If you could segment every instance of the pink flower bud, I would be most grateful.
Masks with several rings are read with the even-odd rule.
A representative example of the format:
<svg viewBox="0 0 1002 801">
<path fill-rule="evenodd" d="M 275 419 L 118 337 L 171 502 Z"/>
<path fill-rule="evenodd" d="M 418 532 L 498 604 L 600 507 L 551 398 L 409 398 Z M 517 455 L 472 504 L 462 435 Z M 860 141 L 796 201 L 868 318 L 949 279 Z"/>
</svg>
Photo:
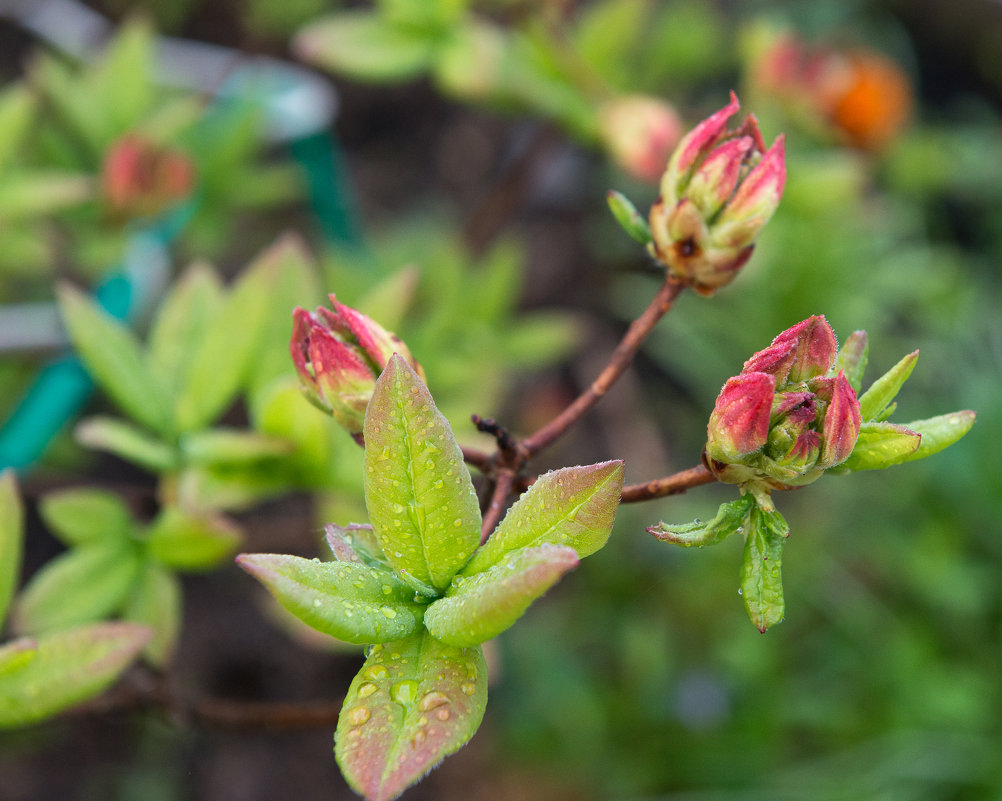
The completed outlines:
<svg viewBox="0 0 1002 801">
<path fill-rule="evenodd" d="M 730 378 L 719 394 L 708 424 L 708 442 L 706 450 L 710 457 L 718 461 L 727 462 L 744 457 L 762 448 L 766 443 L 769 433 L 770 416 L 775 388 L 774 377 L 762 373 L 749 373 Z"/>
<path fill-rule="evenodd" d="M 193 188 L 194 170 L 188 157 L 178 151 L 164 148 L 135 135 L 128 135 L 112 145 L 107 152 L 102 169 L 102 193 L 107 204 L 115 214 L 124 217 L 147 217 L 154 216 L 187 197 Z"/>
<path fill-rule="evenodd" d="M 361 313 L 340 303 L 331 295 L 334 311 L 321 307 L 314 315 L 301 308 L 295 309 L 290 351 L 294 364 L 302 382 L 304 393 L 311 402 L 331 414 L 340 425 L 357 437 L 362 431 L 365 412 L 377 379 L 391 356 L 396 352 L 407 360 L 423 378 L 423 372 L 401 340 Z"/>
<path fill-rule="evenodd" d="M 605 104 L 599 111 L 599 134 L 616 163 L 629 173 L 646 182 L 656 183 L 662 174 L 672 150 L 678 142 L 682 132 L 679 116 L 671 105 L 658 98 L 640 95 L 630 95 L 617 98 Z"/>
<path fill-rule="evenodd" d="M 846 378 L 844 372 L 840 371 L 833 384 L 832 395 L 824 420 L 823 429 L 823 448 L 820 459 L 825 468 L 836 466 L 849 458 L 858 438 L 862 421 L 859 403 L 855 392 Z"/>
<path fill-rule="evenodd" d="M 786 178 L 783 137 L 778 138 L 767 152 L 756 119 L 751 115 L 735 130 L 727 131 L 727 121 L 739 110 L 738 100 L 732 92 L 730 103 L 695 127 L 677 147 L 662 178 L 661 194 L 650 213 L 651 251 L 667 268 L 672 277 L 706 295 L 730 282 L 750 256 L 757 237 L 778 206 Z M 691 218 L 699 216 L 698 224 Z"/>
<path fill-rule="evenodd" d="M 815 315 L 779 334 L 767 348 L 758 352 L 745 362 L 742 372 L 765 372 L 775 376 L 780 386 L 790 383 L 804 381 L 827 372 L 834 362 L 837 351 L 837 342 L 833 331 L 823 316 Z"/>
</svg>

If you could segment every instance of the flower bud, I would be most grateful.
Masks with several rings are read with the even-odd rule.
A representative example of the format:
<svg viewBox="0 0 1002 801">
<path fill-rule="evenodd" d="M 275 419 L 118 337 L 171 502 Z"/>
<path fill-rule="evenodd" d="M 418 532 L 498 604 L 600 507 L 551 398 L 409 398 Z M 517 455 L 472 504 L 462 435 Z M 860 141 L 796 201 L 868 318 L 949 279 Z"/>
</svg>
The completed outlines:
<svg viewBox="0 0 1002 801">
<path fill-rule="evenodd" d="M 733 92 L 730 103 L 698 125 L 682 140 L 672 156 L 661 181 L 661 195 L 651 210 L 652 254 L 665 264 L 670 275 L 707 296 L 730 281 L 751 255 L 757 237 L 776 209 L 782 194 L 786 178 L 784 141 L 781 135 L 767 151 L 755 118 L 751 115 L 734 131 L 727 131 L 727 123 L 740 106 Z"/>
<path fill-rule="evenodd" d="M 290 352 L 307 398 L 321 409 L 331 414 L 337 422 L 354 436 L 361 435 L 366 409 L 378 377 L 394 352 L 400 355 L 423 377 L 423 371 L 399 338 L 356 310 L 339 303 L 332 293 L 333 311 L 322 307 L 312 314 L 301 308 L 296 308 L 293 314 L 293 332 L 290 344 Z"/>
<path fill-rule="evenodd" d="M 194 170 L 188 157 L 178 151 L 165 148 L 135 135 L 128 135 L 114 143 L 107 152 L 102 169 L 102 193 L 107 204 L 116 215 L 129 218 L 155 216 L 190 195 L 194 181 Z"/>
<path fill-rule="evenodd" d="M 655 97 L 640 95 L 630 95 L 617 98 L 607 103 L 600 109 L 598 118 L 599 134 L 608 150 L 618 165 L 637 178 L 655 184 L 663 172 L 669 156 L 681 137 L 682 129 L 678 115 L 670 104 Z"/>
<path fill-rule="evenodd" d="M 777 336 L 770 345 L 747 360 L 741 373 L 726 382 L 709 420 L 704 462 L 720 481 L 745 485 L 754 484 L 768 488 L 785 489 L 813 482 L 826 470 L 848 460 L 861 430 L 861 413 L 856 394 L 842 370 L 834 377 L 828 377 L 838 353 L 835 336 L 824 317 L 814 315 Z"/>
</svg>

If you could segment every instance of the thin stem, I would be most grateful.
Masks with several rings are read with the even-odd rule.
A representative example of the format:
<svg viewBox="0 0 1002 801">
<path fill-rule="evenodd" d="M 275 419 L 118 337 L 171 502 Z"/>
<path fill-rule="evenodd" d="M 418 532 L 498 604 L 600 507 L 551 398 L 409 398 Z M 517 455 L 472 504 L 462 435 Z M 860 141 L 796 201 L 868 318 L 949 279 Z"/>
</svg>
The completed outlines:
<svg viewBox="0 0 1002 801">
<path fill-rule="evenodd" d="M 662 286 L 659 292 L 642 315 L 632 323 L 612 355 L 607 365 L 587 389 L 559 415 L 533 434 L 522 441 L 522 448 L 527 457 L 533 455 L 551 444 L 562 435 L 600 400 L 631 363 L 638 349 L 657 323 L 671 308 L 685 286 L 669 279 Z"/>
<path fill-rule="evenodd" d="M 699 465 L 666 477 L 638 484 L 625 486 L 622 491 L 621 498 L 621 503 L 634 503 L 677 494 L 681 494 L 694 487 L 714 482 L 716 478 L 705 466 Z"/>
<path fill-rule="evenodd" d="M 500 469 L 497 474 L 496 481 L 489 504 L 484 514 L 481 533 L 481 544 L 485 543 L 497 525 L 506 502 L 513 489 L 516 474 L 510 469 Z"/>
<path fill-rule="evenodd" d="M 461 446 L 463 457 L 466 463 L 475 467 L 482 472 L 488 472 L 490 461 L 490 456 L 485 452 L 472 448 Z"/>
</svg>

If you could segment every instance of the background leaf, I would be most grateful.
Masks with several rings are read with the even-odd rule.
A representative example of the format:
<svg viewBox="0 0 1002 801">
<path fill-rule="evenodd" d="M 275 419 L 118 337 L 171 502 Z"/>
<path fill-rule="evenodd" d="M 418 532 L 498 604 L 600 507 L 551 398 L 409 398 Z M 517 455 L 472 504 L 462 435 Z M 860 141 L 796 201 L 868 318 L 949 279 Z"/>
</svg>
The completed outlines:
<svg viewBox="0 0 1002 801">
<path fill-rule="evenodd" d="M 39 511 L 42 518 L 51 531 L 66 545 L 78 545 L 103 541 L 125 540 L 135 528 L 135 522 L 128 508 L 116 495 L 102 490 L 79 488 L 48 493 L 39 503 Z"/>
<path fill-rule="evenodd" d="M 152 635 L 143 650 L 144 657 L 154 666 L 163 666 L 170 662 L 181 626 L 182 610 L 182 589 L 178 577 L 169 570 L 152 560 L 148 560 L 140 569 L 132 590 L 122 610 L 122 619 L 147 626 Z"/>
<path fill-rule="evenodd" d="M 241 532 L 232 522 L 219 515 L 197 515 L 172 507 L 165 507 L 149 529 L 147 544 L 150 554 L 161 563 L 175 569 L 185 571 L 200 571 L 211 569 L 228 556 L 237 548 L 241 540 Z"/>
<path fill-rule="evenodd" d="M 105 451 L 127 461 L 132 462 L 154 473 L 168 472 L 177 468 L 177 452 L 175 448 L 152 436 L 126 421 L 116 418 L 101 416 L 96 416 L 87 419 L 78 424 L 74 433 L 78 442 L 84 446 Z"/>
<path fill-rule="evenodd" d="M 469 740 L 480 725 L 487 702 L 487 668 L 480 648 L 459 648 L 442 644 L 424 630 L 407 639 L 371 647 L 364 665 L 351 684 L 340 715 L 335 740 L 335 756 L 350 786 L 371 801 L 390 801 L 423 776 L 443 758 L 457 750 Z"/>
<path fill-rule="evenodd" d="M 17 489 L 16 480 L 12 471 L 4 471 L 0 478 L 0 627 L 6 616 L 7 609 L 18 583 L 23 547 L 23 511 Z"/>
</svg>

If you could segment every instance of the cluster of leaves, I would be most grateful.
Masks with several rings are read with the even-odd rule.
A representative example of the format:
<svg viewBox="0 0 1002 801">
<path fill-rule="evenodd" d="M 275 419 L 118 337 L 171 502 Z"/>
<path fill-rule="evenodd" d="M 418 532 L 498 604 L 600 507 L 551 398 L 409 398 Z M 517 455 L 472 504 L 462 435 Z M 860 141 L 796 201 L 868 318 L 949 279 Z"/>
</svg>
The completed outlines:
<svg viewBox="0 0 1002 801">
<path fill-rule="evenodd" d="M 609 538 L 624 476 L 621 461 L 563 469 L 541 476 L 510 510 L 488 541 L 480 547 L 481 516 L 476 492 L 453 433 L 420 379 L 403 359 L 394 355 L 378 380 L 365 418 L 365 497 L 372 526 L 329 527 L 328 540 L 336 561 L 326 562 L 274 554 L 242 554 L 237 562 L 264 583 L 284 607 L 315 629 L 345 641 L 370 645 L 365 663 L 352 683 L 341 712 L 336 737 L 336 756 L 350 784 L 370 799 L 392 799 L 444 757 L 461 747 L 479 727 L 487 700 L 487 675 L 480 644 L 509 628 L 533 602 L 582 559 L 600 549 Z"/>
</svg>

